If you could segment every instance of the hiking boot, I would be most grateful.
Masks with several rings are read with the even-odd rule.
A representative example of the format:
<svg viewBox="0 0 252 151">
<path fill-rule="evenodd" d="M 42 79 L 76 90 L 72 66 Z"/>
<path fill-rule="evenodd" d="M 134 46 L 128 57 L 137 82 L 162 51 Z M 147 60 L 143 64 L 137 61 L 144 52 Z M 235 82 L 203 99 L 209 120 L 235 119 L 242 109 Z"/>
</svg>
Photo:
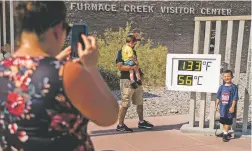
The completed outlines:
<svg viewBox="0 0 252 151">
<path fill-rule="evenodd" d="M 149 122 L 144 120 L 141 124 L 141 122 L 138 123 L 138 128 L 148 129 L 152 129 L 154 126 L 150 123 Z"/>
<path fill-rule="evenodd" d="M 133 130 L 129 128 L 124 124 L 122 126 L 118 125 L 116 129 L 117 131 L 126 132 L 133 132 Z"/>
<path fill-rule="evenodd" d="M 136 82 L 132 82 L 134 83 L 131 83 L 131 88 L 136 89 L 138 88 L 138 84 Z"/>
<path fill-rule="evenodd" d="M 142 84 L 141 80 L 139 80 L 135 82 L 139 85 L 143 85 Z"/>
</svg>

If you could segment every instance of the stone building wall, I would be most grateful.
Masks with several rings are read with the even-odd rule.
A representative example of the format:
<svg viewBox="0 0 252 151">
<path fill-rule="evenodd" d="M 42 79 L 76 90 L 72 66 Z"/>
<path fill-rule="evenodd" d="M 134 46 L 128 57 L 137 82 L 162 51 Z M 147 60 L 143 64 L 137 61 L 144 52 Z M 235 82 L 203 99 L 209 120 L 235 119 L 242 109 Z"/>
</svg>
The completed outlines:
<svg viewBox="0 0 252 151">
<path fill-rule="evenodd" d="M 170 53 L 192 53 L 194 28 L 194 17 L 201 16 L 228 16 L 251 15 L 251 1 L 218 1 L 214 2 L 196 1 L 164 1 L 160 2 L 150 1 L 147 2 L 143 1 L 117 1 L 99 2 L 97 1 L 77 2 L 70 1 L 66 3 L 68 10 L 67 18 L 70 23 L 87 23 L 89 26 L 89 32 L 93 33 L 102 34 L 105 29 L 110 28 L 117 31 L 119 27 L 125 27 L 126 22 L 132 23 L 132 29 L 139 30 L 142 32 L 145 39 L 151 39 L 154 44 L 161 44 L 167 46 Z M 246 63 L 248 48 L 248 42 L 250 22 L 246 22 L 245 26 L 244 45 L 242 55 L 242 67 L 241 72 L 245 72 L 246 68 Z M 232 48 L 231 65 L 233 69 L 234 67 L 236 46 L 238 31 L 238 27 L 239 21 L 234 21 L 234 28 Z M 220 49 L 224 59 L 226 32 L 227 22 L 222 22 L 222 36 Z M 204 32 L 204 24 L 202 23 L 203 27 L 201 30 L 201 39 L 200 50 L 203 50 Z M 213 22 L 213 30 L 215 24 Z"/>
<path fill-rule="evenodd" d="M 139 30 L 143 33 L 144 40 L 151 39 L 154 45 L 159 44 L 167 46 L 170 53 L 192 53 L 194 28 L 194 17 L 201 16 L 228 16 L 251 15 L 251 1 L 206 1 L 148 1 L 75 1 L 65 1 L 68 10 L 67 15 L 67 20 L 72 23 L 87 23 L 89 26 L 89 32 L 92 33 L 102 34 L 104 30 L 110 28 L 117 31 L 119 27 L 125 27 L 127 22 L 132 23 L 132 29 Z M 241 72 L 246 72 L 246 65 L 248 50 L 250 20 L 245 23 L 244 38 L 242 56 Z M 231 58 L 231 67 L 234 68 L 236 45 L 237 45 L 238 27 L 239 22 L 235 20 L 234 24 L 232 49 Z M 221 43 L 220 47 L 222 58 L 224 58 L 227 22 L 223 22 L 222 25 Z M 6 2 L 6 8 L 7 38 L 7 43 L 10 43 L 9 8 L 9 2 Z M 204 32 L 204 23 L 202 21 L 200 50 L 203 50 Z M 215 23 L 213 22 L 213 32 Z M 0 1 L 0 8 L 2 8 L 1 3 Z M 2 40 L 1 44 L 3 44 Z"/>
</svg>

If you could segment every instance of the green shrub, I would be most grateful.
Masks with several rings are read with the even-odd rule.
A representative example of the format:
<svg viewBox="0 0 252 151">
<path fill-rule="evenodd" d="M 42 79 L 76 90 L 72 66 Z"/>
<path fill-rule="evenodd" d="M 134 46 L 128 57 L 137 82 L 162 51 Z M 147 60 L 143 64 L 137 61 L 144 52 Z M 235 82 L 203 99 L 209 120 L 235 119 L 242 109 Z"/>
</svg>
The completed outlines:
<svg viewBox="0 0 252 151">
<path fill-rule="evenodd" d="M 105 30 L 104 34 L 97 37 L 97 41 L 100 54 L 99 66 L 102 70 L 102 75 L 107 82 L 111 89 L 117 89 L 116 85 L 119 85 L 118 70 L 115 61 L 118 50 L 125 44 L 125 40 L 128 34 L 131 30 L 131 25 L 127 23 L 125 28 L 119 28 L 119 31 L 112 31 L 112 29 Z M 138 59 L 140 66 L 145 75 L 145 80 L 144 85 L 153 86 L 164 86 L 165 82 L 166 60 L 166 56 L 168 51 L 166 47 L 161 45 L 153 46 L 151 40 L 147 40 L 144 44 L 140 42 L 135 48 L 136 52 L 137 50 Z M 114 79 L 110 78 L 114 76 Z"/>
<path fill-rule="evenodd" d="M 114 72 L 108 70 L 103 67 L 100 67 L 100 72 L 102 76 L 103 77 L 110 88 L 110 89 L 114 90 L 118 90 L 119 88 L 119 79 L 118 75 Z"/>
</svg>

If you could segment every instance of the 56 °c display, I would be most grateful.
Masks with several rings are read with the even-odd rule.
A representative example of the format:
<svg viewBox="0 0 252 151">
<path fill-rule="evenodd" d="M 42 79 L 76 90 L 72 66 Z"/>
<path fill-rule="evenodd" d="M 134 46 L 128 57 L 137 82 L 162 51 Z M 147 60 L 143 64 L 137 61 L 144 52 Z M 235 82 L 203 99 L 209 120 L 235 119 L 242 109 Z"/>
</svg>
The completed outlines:
<svg viewBox="0 0 252 151">
<path fill-rule="evenodd" d="M 193 82 L 193 75 L 178 75 L 177 84 L 179 85 L 183 85 L 192 86 Z"/>
</svg>

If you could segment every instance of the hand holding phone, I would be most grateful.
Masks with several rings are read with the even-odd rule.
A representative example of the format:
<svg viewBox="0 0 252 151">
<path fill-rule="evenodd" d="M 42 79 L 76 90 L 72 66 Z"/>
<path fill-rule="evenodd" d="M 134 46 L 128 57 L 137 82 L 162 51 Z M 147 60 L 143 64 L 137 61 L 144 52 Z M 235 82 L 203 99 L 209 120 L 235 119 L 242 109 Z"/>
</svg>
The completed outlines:
<svg viewBox="0 0 252 151">
<path fill-rule="evenodd" d="M 82 46 L 79 42 L 78 47 L 78 52 L 79 58 L 75 59 L 74 58 L 74 62 L 81 62 L 84 66 L 87 69 L 95 67 L 97 67 L 99 56 L 99 51 L 97 50 L 97 46 L 95 37 L 91 36 L 88 36 L 82 35 L 82 38 L 85 44 L 85 51 L 83 48 L 82 50 Z"/>
<path fill-rule="evenodd" d="M 72 51 L 71 52 L 71 58 L 79 58 L 78 52 L 78 48 L 77 44 L 80 43 L 81 43 L 82 49 L 83 50 L 85 49 L 85 45 L 81 35 L 83 34 L 87 36 L 88 34 L 88 28 L 87 24 L 74 24 L 72 27 L 70 35 L 70 43 Z"/>
</svg>

